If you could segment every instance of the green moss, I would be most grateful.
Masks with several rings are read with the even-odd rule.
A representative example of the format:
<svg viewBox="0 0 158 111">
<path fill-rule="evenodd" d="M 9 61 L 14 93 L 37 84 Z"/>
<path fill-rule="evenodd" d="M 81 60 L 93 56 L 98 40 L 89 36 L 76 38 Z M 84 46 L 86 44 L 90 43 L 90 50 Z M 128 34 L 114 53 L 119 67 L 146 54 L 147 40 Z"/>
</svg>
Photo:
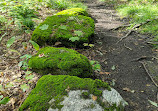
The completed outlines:
<svg viewBox="0 0 158 111">
<path fill-rule="evenodd" d="M 60 74 L 76 76 L 83 77 L 90 77 L 92 73 L 92 66 L 90 64 L 89 60 L 83 55 L 74 50 L 65 48 L 58 48 L 50 47 L 46 47 L 44 48 L 43 48 L 35 55 L 30 59 L 28 63 L 29 67 L 33 69 L 34 71 L 42 74 L 46 74 L 50 73 L 52 74 L 56 74 L 60 75 Z"/>
<path fill-rule="evenodd" d="M 49 107 L 56 108 L 62 108 L 62 105 L 59 103 L 64 99 L 62 99 L 64 95 L 67 95 L 67 90 L 65 89 L 72 90 L 89 90 L 87 91 L 91 94 L 95 94 L 93 93 L 99 89 L 97 88 L 106 88 L 110 89 L 110 88 L 107 83 L 103 82 L 101 84 L 103 85 L 96 87 L 96 81 L 98 81 L 99 80 L 94 80 L 87 78 L 83 79 L 75 76 L 63 75 L 57 75 L 59 76 L 51 75 L 44 75 L 43 77 L 39 79 L 36 86 L 31 92 L 28 97 L 21 106 L 19 110 L 21 111 L 29 109 L 31 111 L 44 111 L 48 110 Z M 51 103 L 51 105 L 50 106 L 48 102 L 52 99 L 53 97 L 55 101 Z M 103 86 L 105 87 L 102 87 Z"/>
<path fill-rule="evenodd" d="M 91 98 L 90 97 L 90 96 L 89 92 L 82 92 L 82 95 L 81 96 L 85 99 Z"/>
<path fill-rule="evenodd" d="M 64 10 L 60 12 L 59 12 L 55 15 L 72 15 L 70 16 L 75 15 L 83 15 L 88 16 L 88 14 L 84 9 L 80 8 L 72 8 L 70 9 Z"/>
<path fill-rule="evenodd" d="M 46 43 L 50 45 L 51 45 L 58 41 L 63 42 L 61 43 L 67 47 L 71 47 L 76 45 L 80 47 L 81 45 L 82 47 L 84 42 L 85 43 L 89 42 L 89 40 L 94 33 L 94 21 L 92 18 L 80 15 L 75 16 L 65 15 L 55 15 L 53 16 L 47 17 L 45 21 L 38 26 L 34 31 L 31 39 L 40 45 L 45 45 Z M 76 43 L 70 41 L 69 38 L 73 37 L 77 37 L 75 36 L 79 37 L 79 41 L 74 42 Z M 75 32 L 75 31 L 79 31 L 83 33 L 81 36 L 76 35 Z M 44 27 L 45 25 L 47 27 Z M 44 28 L 42 29 L 43 26 Z"/>
</svg>

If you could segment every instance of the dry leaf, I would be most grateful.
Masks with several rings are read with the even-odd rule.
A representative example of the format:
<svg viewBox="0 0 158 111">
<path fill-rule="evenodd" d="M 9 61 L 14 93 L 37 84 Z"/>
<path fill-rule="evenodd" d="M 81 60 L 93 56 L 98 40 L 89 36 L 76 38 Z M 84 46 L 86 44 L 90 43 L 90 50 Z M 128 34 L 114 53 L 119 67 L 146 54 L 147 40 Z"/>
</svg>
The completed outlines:
<svg viewBox="0 0 158 111">
<path fill-rule="evenodd" d="M 54 46 L 58 46 L 62 44 L 61 42 L 56 42 Z"/>
<path fill-rule="evenodd" d="M 70 91 L 70 87 L 69 86 L 64 90 L 68 92 Z"/>
<path fill-rule="evenodd" d="M 152 86 L 150 84 L 146 84 L 146 86 Z"/>
<path fill-rule="evenodd" d="M 124 88 L 123 89 L 123 90 L 129 92 L 134 93 L 135 91 L 136 90 L 132 90 L 126 87 Z"/>
<path fill-rule="evenodd" d="M 27 50 L 27 46 L 25 46 L 24 49 Z"/>
<path fill-rule="evenodd" d="M 92 95 L 92 98 L 95 102 L 97 100 L 97 96 Z"/>
<path fill-rule="evenodd" d="M 105 74 L 109 75 L 111 73 L 109 72 L 100 72 L 100 74 Z"/>
<path fill-rule="evenodd" d="M 39 56 L 40 58 L 44 56 L 44 53 L 40 54 L 39 54 L 38 58 Z"/>
<path fill-rule="evenodd" d="M 12 104 L 12 107 L 14 110 L 15 106 L 14 105 L 16 100 L 14 99 L 16 98 L 11 98 L 9 102 Z"/>
<path fill-rule="evenodd" d="M 1 71 L 0 76 L 4 76 L 4 73 L 2 72 Z"/>
<path fill-rule="evenodd" d="M 122 89 L 125 91 L 129 91 L 127 92 L 131 91 L 129 88 L 126 87 Z"/>
</svg>

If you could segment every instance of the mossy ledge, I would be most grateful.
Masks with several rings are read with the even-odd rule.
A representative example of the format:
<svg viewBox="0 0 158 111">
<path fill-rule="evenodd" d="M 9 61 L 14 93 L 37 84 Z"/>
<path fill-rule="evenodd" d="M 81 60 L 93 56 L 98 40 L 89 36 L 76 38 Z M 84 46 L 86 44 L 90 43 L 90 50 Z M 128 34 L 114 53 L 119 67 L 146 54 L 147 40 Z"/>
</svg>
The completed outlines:
<svg viewBox="0 0 158 111">
<path fill-rule="evenodd" d="M 86 12 L 87 11 L 81 8 L 72 8 L 70 9 L 64 10 L 57 13 L 56 15 L 81 15 L 88 16 L 88 13 Z"/>
<path fill-rule="evenodd" d="M 46 44 L 51 45 L 58 41 L 60 41 L 64 46 L 68 47 L 72 47 L 76 46 L 79 47 L 83 47 L 83 43 L 89 43 L 89 41 L 93 39 L 90 37 L 92 37 L 94 33 L 94 21 L 92 18 L 85 16 L 79 15 L 75 16 L 69 15 L 55 15 L 47 17 L 45 21 L 38 26 L 34 31 L 32 35 L 32 36 L 31 40 L 35 41 L 37 43 L 42 46 Z M 73 42 L 68 39 L 72 37 L 77 37 L 80 39 L 77 41 Z M 77 31 L 83 33 L 79 35 L 78 36 L 75 32 Z"/>
<path fill-rule="evenodd" d="M 67 75 L 83 77 L 91 77 L 92 75 L 92 67 L 90 64 L 89 60 L 83 55 L 74 50 L 66 48 L 59 48 L 49 47 L 45 47 L 38 51 L 37 55 L 36 53 L 32 58 L 31 57 L 28 63 L 29 66 L 32 70 L 41 74 L 46 74 L 50 73 L 56 75 L 61 75 L 59 74 Z"/>
<path fill-rule="evenodd" d="M 31 92 L 27 98 L 24 102 L 19 109 L 19 111 L 29 110 L 32 111 L 47 111 L 49 107 L 52 107 L 54 109 L 58 108 L 59 109 L 63 108 L 61 104 L 60 106 L 60 102 L 63 101 L 63 96 L 67 95 L 67 93 L 71 90 L 78 90 L 76 89 L 83 90 L 88 90 L 90 94 L 94 94 L 96 96 L 100 97 L 102 94 L 100 89 L 104 89 L 106 88 L 110 90 L 110 86 L 107 83 L 97 79 L 95 80 L 93 80 L 89 78 L 85 78 L 83 79 L 75 76 L 63 75 L 45 75 L 39 79 L 36 85 L 36 86 Z M 49 102 L 53 97 L 55 101 L 54 100 L 53 105 L 49 105 Z"/>
</svg>

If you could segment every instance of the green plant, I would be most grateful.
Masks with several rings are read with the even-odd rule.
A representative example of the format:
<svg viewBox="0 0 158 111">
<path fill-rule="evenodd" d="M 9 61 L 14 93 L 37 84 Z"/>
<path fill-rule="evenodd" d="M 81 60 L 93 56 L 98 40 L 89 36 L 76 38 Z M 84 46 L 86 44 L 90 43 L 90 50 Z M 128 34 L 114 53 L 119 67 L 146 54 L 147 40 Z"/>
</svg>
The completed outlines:
<svg viewBox="0 0 158 111">
<path fill-rule="evenodd" d="M 4 17 L 6 16 L 0 15 L 0 26 L 3 26 L 7 21 L 8 20 Z"/>
<path fill-rule="evenodd" d="M 31 40 L 29 40 L 29 41 L 35 49 L 37 52 L 39 49 L 39 45 L 35 42 Z"/>
<path fill-rule="evenodd" d="M 10 50 L 11 45 L 15 42 L 15 36 L 12 37 L 8 40 L 6 44 L 7 50 L 8 51 L 16 53 L 20 56 L 21 55 L 17 50 L 11 49 Z M 0 39 L 2 39 L 1 37 Z M 2 37 L 3 37 L 3 36 L 2 35 Z M 11 56 L 11 58 L 12 58 L 12 57 Z"/>
<path fill-rule="evenodd" d="M 0 105 L 3 104 L 7 104 L 10 100 L 10 98 L 9 97 L 5 97 L 1 100 L 0 101 Z"/>
<path fill-rule="evenodd" d="M 24 92 L 30 88 L 30 86 L 26 84 L 22 84 L 20 87 L 23 91 Z"/>
<path fill-rule="evenodd" d="M 101 66 L 98 61 L 91 60 L 90 63 L 92 66 L 93 70 L 97 71 L 101 71 Z"/>
<path fill-rule="evenodd" d="M 7 44 L 7 48 L 11 48 L 9 47 L 14 43 L 15 39 L 15 36 L 12 37 L 8 40 L 6 46 Z"/>
<path fill-rule="evenodd" d="M 82 45 L 87 46 L 88 46 L 92 48 L 93 46 L 94 48 L 94 44 L 91 44 L 85 43 Z"/>
<path fill-rule="evenodd" d="M 79 41 L 79 37 L 72 37 L 68 39 L 73 42 L 78 41 Z"/>
<path fill-rule="evenodd" d="M 4 33 L 0 38 L 0 43 L 3 38 L 7 33 Z"/>
<path fill-rule="evenodd" d="M 25 70 L 29 68 L 28 64 L 28 60 L 32 57 L 32 55 L 26 54 L 22 56 L 19 58 L 24 60 L 22 61 L 20 61 L 18 65 L 22 70 Z"/>
<path fill-rule="evenodd" d="M 29 7 L 22 5 L 16 5 L 14 6 L 10 9 L 9 16 L 10 14 L 11 18 L 12 16 L 16 24 L 17 23 L 20 27 L 19 28 L 23 27 L 24 30 L 28 29 L 28 28 L 32 30 L 33 28 L 34 30 L 34 21 L 33 23 L 32 18 L 37 18 L 36 14 L 38 13 L 33 9 L 30 9 Z"/>
<path fill-rule="evenodd" d="M 46 0 L 47 6 L 48 6 L 54 9 L 58 9 L 62 10 L 67 8 L 70 3 L 70 1 L 66 0 Z"/>
</svg>

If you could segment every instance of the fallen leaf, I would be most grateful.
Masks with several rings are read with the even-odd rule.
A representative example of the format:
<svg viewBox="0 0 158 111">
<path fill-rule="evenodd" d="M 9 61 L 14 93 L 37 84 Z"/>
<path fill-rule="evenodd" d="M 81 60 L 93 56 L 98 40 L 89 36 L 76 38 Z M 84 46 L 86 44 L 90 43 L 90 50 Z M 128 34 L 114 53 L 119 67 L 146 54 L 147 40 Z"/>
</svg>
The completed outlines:
<svg viewBox="0 0 158 111">
<path fill-rule="evenodd" d="M 111 68 L 113 70 L 117 69 L 116 68 L 114 64 Z"/>
<path fill-rule="evenodd" d="M 135 93 L 135 90 L 132 90 L 129 92 L 134 93 Z"/>
<path fill-rule="evenodd" d="M 61 42 L 56 42 L 54 46 L 58 46 L 62 44 Z"/>
<path fill-rule="evenodd" d="M 14 109 L 15 108 L 14 103 L 15 105 L 15 98 L 11 98 L 9 102 L 12 104 L 12 108 Z"/>
<path fill-rule="evenodd" d="M 100 72 L 100 74 L 105 74 L 109 75 L 111 73 L 109 72 Z"/>
<path fill-rule="evenodd" d="M 92 98 L 95 102 L 97 100 L 97 96 L 92 95 Z"/>
<path fill-rule="evenodd" d="M 152 86 L 150 84 L 146 84 L 146 86 Z"/>
<path fill-rule="evenodd" d="M 38 58 L 39 56 L 40 58 L 44 56 L 44 53 L 40 54 L 39 54 Z"/>
<path fill-rule="evenodd" d="M 125 91 L 129 91 L 127 92 L 131 91 L 129 88 L 126 87 L 122 89 Z"/>
<path fill-rule="evenodd" d="M 64 90 L 68 92 L 70 91 L 70 87 L 69 86 Z"/>
</svg>

